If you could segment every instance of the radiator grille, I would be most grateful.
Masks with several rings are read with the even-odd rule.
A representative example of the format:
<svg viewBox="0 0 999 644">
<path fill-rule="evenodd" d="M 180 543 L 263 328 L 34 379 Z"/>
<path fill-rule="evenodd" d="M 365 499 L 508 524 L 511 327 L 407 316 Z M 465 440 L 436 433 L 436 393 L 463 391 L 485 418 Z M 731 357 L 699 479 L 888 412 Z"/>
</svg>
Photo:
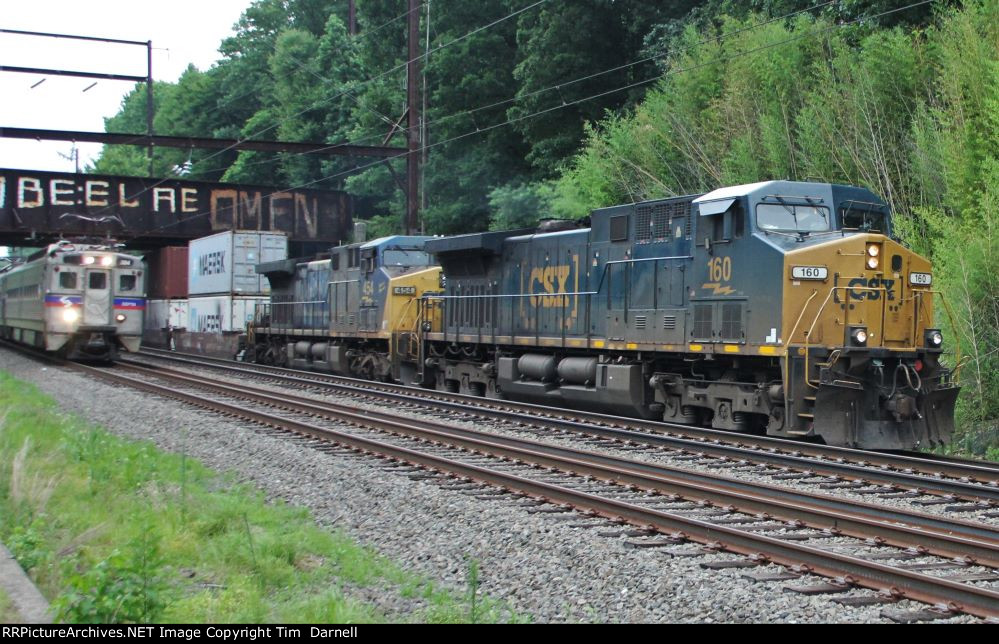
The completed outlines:
<svg viewBox="0 0 999 644">
<path fill-rule="evenodd" d="M 694 306 L 694 323 L 693 334 L 695 338 L 701 338 L 706 339 L 712 336 L 712 321 L 713 308 L 711 304 L 698 304 Z"/>
<path fill-rule="evenodd" d="M 742 305 L 738 303 L 726 303 L 722 305 L 721 335 L 723 339 L 742 339 L 743 330 L 742 315 Z"/>
<path fill-rule="evenodd" d="M 652 235 L 652 208 L 645 206 L 641 206 L 636 209 L 636 240 L 641 241 L 650 239 Z"/>
<path fill-rule="evenodd" d="M 664 315 L 663 320 L 663 329 L 668 330 L 675 330 L 676 326 L 676 315 Z"/>
<path fill-rule="evenodd" d="M 643 331 L 646 327 L 647 321 L 647 316 L 643 315 L 635 315 L 635 328 Z"/>
</svg>

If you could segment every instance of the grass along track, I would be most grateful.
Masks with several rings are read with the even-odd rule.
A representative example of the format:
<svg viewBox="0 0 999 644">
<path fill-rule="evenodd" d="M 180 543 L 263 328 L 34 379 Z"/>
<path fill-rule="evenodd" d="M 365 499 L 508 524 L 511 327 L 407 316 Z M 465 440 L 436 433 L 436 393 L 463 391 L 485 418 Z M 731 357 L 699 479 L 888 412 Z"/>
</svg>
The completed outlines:
<svg viewBox="0 0 999 644">
<path fill-rule="evenodd" d="M 15 380 L 0 371 L 0 536 L 48 597 L 54 598 L 59 618 L 66 621 L 271 622 L 366 622 L 387 620 L 374 605 L 351 598 L 351 590 L 379 586 L 399 595 L 398 603 L 414 606 L 412 614 L 392 616 L 398 620 L 445 622 L 469 620 L 469 607 L 462 599 L 425 578 L 409 573 L 342 534 L 319 529 L 305 511 L 265 500 L 261 494 L 182 455 L 161 452 L 149 444 L 125 440 L 56 411 L 55 402 L 30 385 Z M 487 598 L 480 598 L 477 619 L 488 621 L 522 619 Z M 123 596 L 142 598 L 140 602 L 120 602 Z"/>
</svg>

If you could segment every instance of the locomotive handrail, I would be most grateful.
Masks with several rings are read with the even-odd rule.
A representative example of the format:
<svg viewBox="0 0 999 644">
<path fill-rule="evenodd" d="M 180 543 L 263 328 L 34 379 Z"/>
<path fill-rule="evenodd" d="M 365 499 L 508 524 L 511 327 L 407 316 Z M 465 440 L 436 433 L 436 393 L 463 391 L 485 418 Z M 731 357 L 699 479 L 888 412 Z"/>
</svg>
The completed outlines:
<svg viewBox="0 0 999 644">
<path fill-rule="evenodd" d="M 881 338 L 880 340 L 883 344 L 884 338 L 884 306 L 887 296 L 887 290 L 884 286 L 876 287 L 846 286 L 831 286 L 825 299 L 817 312 L 809 329 L 805 334 L 805 356 L 804 371 L 805 381 L 808 386 L 814 389 L 818 389 L 818 386 L 812 384 L 809 375 L 809 354 L 811 334 L 819 320 L 823 311 L 836 290 L 846 290 L 875 291 L 885 293 L 884 297 L 880 298 L 882 313 Z M 793 334 L 788 339 L 788 348 L 784 349 L 786 354 L 789 349 L 790 344 L 793 340 Z M 848 324 L 849 313 L 847 313 L 844 327 Z"/>
<path fill-rule="evenodd" d="M 785 383 L 789 383 L 790 369 L 788 355 L 790 350 L 790 346 L 793 338 L 803 318 L 809 304 L 818 294 L 819 290 L 814 290 L 808 298 L 803 306 L 796 322 L 789 335 L 785 345 L 784 354 L 785 359 L 782 368 L 782 376 Z M 789 392 L 787 387 L 785 387 L 784 395 L 785 409 L 789 408 Z M 806 382 L 807 380 L 807 370 L 806 372 Z"/>
<path fill-rule="evenodd" d="M 511 298 L 534 297 L 553 297 L 598 295 L 603 284 L 609 266 L 621 264 L 631 264 L 643 262 L 671 260 L 693 259 L 692 255 L 684 256 L 670 256 L 609 261 L 604 263 L 596 290 L 591 291 L 548 293 L 495 294 L 469 295 L 448 295 L 423 293 L 423 297 L 429 299 L 464 299 L 487 298 Z"/>
</svg>

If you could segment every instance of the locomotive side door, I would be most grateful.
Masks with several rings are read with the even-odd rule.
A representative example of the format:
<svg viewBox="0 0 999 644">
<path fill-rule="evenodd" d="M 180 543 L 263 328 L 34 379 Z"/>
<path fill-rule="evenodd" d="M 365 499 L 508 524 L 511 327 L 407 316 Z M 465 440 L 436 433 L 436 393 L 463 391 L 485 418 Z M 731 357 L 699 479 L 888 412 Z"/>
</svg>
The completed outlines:
<svg viewBox="0 0 999 644">
<path fill-rule="evenodd" d="M 608 340 L 625 340 L 628 325 L 627 298 L 629 287 L 631 262 L 630 223 L 631 218 L 630 214 L 610 216 L 610 244 L 606 249 L 607 260 L 604 266 L 606 277 L 604 284 L 606 303 L 606 334 Z"/>
<path fill-rule="evenodd" d="M 106 326 L 111 324 L 111 295 L 109 270 L 86 270 L 86 276 L 82 324 L 86 326 Z"/>
</svg>

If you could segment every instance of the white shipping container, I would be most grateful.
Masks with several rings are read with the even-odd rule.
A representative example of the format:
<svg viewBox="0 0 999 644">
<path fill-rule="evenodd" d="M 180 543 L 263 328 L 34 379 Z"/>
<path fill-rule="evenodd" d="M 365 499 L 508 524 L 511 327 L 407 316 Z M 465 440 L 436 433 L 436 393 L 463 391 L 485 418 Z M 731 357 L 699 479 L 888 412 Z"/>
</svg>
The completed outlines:
<svg viewBox="0 0 999 644">
<path fill-rule="evenodd" d="M 185 299 L 168 299 L 166 300 L 148 300 L 145 319 L 145 329 L 155 331 L 164 330 L 170 327 L 174 329 L 183 329 L 187 327 L 189 315 L 189 301 Z"/>
<path fill-rule="evenodd" d="M 251 231 L 247 232 L 228 231 L 191 241 L 189 247 L 188 295 L 226 294 L 239 295 L 262 295 L 270 292 L 270 284 L 266 277 L 256 273 L 255 266 L 260 263 L 286 259 L 288 251 L 287 235 L 279 233 Z"/>
<path fill-rule="evenodd" d="M 268 303 L 269 298 L 257 296 L 225 296 L 192 297 L 189 300 L 189 313 L 187 327 L 188 332 L 203 333 L 217 333 L 244 332 L 248 322 L 252 321 L 257 306 Z"/>
</svg>

